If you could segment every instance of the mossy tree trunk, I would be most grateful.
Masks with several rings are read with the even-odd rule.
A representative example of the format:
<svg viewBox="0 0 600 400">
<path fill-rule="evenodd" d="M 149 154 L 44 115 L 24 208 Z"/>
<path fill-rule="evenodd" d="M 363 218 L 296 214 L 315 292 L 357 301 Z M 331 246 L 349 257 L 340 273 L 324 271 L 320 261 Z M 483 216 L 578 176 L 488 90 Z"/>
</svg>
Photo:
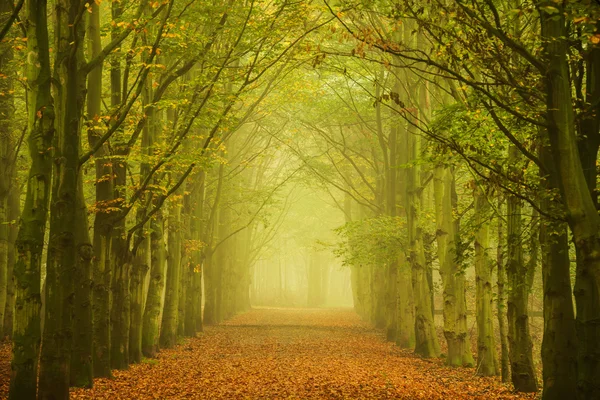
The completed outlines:
<svg viewBox="0 0 600 400">
<path fill-rule="evenodd" d="M 129 322 L 130 320 L 129 331 L 128 344 L 129 363 L 140 363 L 143 357 L 142 346 L 143 313 L 144 293 L 144 282 L 149 269 L 149 259 L 151 242 L 145 238 L 139 237 L 139 241 L 132 262 L 129 283 L 130 309 Z M 146 232 L 143 231 L 139 234 L 145 236 Z"/>
<path fill-rule="evenodd" d="M 79 154 L 81 143 L 81 124 L 86 91 L 85 74 L 81 73 L 84 62 L 83 53 L 85 30 L 81 17 L 85 9 L 79 0 L 59 0 L 56 5 L 55 28 L 55 47 L 54 80 L 56 87 L 56 135 L 54 143 L 54 164 L 50 216 L 50 230 L 46 268 L 45 319 L 42 350 L 40 358 L 39 399 L 69 399 L 69 391 L 71 360 L 73 342 L 77 342 L 77 349 L 83 352 L 84 345 L 80 336 L 74 336 L 73 325 L 74 305 L 77 312 L 77 318 L 83 320 L 91 319 L 91 313 L 81 314 L 81 308 L 90 303 L 89 292 L 82 283 L 89 276 L 89 238 L 79 236 L 86 221 L 82 221 L 82 212 L 74 211 L 84 206 L 81 185 Z M 79 353 L 77 361 L 82 359 Z"/>
<path fill-rule="evenodd" d="M 529 294 L 531 287 L 528 281 L 528 265 L 523 258 L 522 230 L 522 209 L 521 200 L 513 195 L 509 195 L 507 201 L 507 263 L 506 267 L 508 288 L 507 306 L 508 328 L 509 355 L 511 370 L 511 380 L 517 391 L 524 392 L 537 392 L 537 384 L 532 355 L 532 343 L 529 326 L 528 305 Z M 512 145 L 509 149 L 509 162 L 517 175 L 519 163 L 517 149 Z"/>
<path fill-rule="evenodd" d="M 181 232 L 182 227 L 181 220 L 181 214 L 182 206 L 179 200 L 174 200 L 169 211 L 168 224 L 168 238 L 167 269 L 165 299 L 162 320 L 162 326 L 160 336 L 160 346 L 166 348 L 172 348 L 177 342 L 178 306 L 179 299 L 181 259 L 182 259 Z"/>
<path fill-rule="evenodd" d="M 490 258 L 489 227 L 489 212 L 490 206 L 482 187 L 476 186 L 474 190 L 475 206 L 474 210 L 476 231 L 474 244 L 475 250 L 474 262 L 476 278 L 476 317 L 478 338 L 477 339 L 477 374 L 484 376 L 490 376 L 497 375 L 500 371 L 497 355 L 494 335 L 493 312 L 493 285 L 492 280 L 493 264 Z"/>
<path fill-rule="evenodd" d="M 505 246 L 505 227 L 500 216 L 497 221 L 498 226 L 496 263 L 497 269 L 497 313 L 500 341 L 501 348 L 500 359 L 500 365 L 501 377 L 503 382 L 508 382 L 510 378 L 510 366 L 508 344 L 508 335 L 506 311 L 506 273 L 504 252 Z M 503 205 L 504 200 L 499 198 L 497 207 L 499 215 L 502 215 Z"/>
<path fill-rule="evenodd" d="M 418 222 L 422 211 L 422 195 L 420 166 L 416 164 L 411 167 L 408 173 L 407 188 L 408 209 L 407 214 L 407 226 L 410 254 L 409 258 L 412 270 L 412 279 L 415 308 L 415 352 L 419 355 L 425 357 L 438 357 L 440 353 L 440 348 L 435 329 L 432 311 L 431 293 L 432 289 L 429 284 L 427 277 L 427 268 L 424 250 L 422 225 Z M 415 160 L 421 155 L 421 139 L 419 135 L 414 134 L 409 137 L 409 151 L 411 155 L 411 160 Z"/>
<path fill-rule="evenodd" d="M 543 400 L 559 400 L 572 397 L 577 391 L 577 343 L 575 321 L 571 288 L 569 251 L 567 223 L 542 218 L 540 228 L 541 257 L 544 301 L 544 332 L 541 352 L 543 367 Z M 561 205 L 547 197 L 549 193 L 541 198 L 541 208 L 550 215 L 558 215 L 562 212 Z M 548 143 L 540 146 L 540 158 L 547 170 L 551 170 L 555 167 Z M 557 190 L 556 172 L 543 177 L 542 184 L 545 189 L 549 191 Z"/>
<path fill-rule="evenodd" d="M 10 228 L 9 209 L 9 196 L 15 179 L 16 147 L 16 142 L 13 136 L 13 128 L 12 117 L 14 113 L 13 74 L 10 70 L 10 64 L 13 58 L 12 44 L 5 41 L 0 44 L 0 70 L 4 75 L 0 81 L 0 340 L 2 340 L 4 332 L 5 315 L 9 282 L 12 278 L 9 269 L 8 257 L 9 251 L 9 232 Z M 6 17 L 11 14 L 12 8 L 10 2 L 4 1 L 0 3 L 0 24 L 5 25 Z"/>
<path fill-rule="evenodd" d="M 95 212 L 93 243 L 94 250 L 93 269 L 93 313 L 94 317 L 93 340 L 93 361 L 95 377 L 111 377 L 110 360 L 110 310 L 112 227 L 110 210 L 113 206 L 112 202 L 114 193 L 113 182 L 113 171 L 109 157 L 108 145 L 104 144 L 94 155 L 95 171 L 95 203 L 93 208 Z M 91 70 L 88 76 L 87 95 L 88 141 L 91 148 L 95 147 L 101 135 L 102 74 L 103 66 L 101 62 L 97 67 Z M 100 6 L 95 2 L 90 5 L 91 12 L 88 18 L 88 54 L 90 60 L 99 55 L 102 49 L 100 33 Z"/>
<path fill-rule="evenodd" d="M 9 278 L 7 286 L 7 294 L 4 318 L 4 336 L 12 339 L 13 329 L 13 320 L 15 309 L 15 293 L 16 289 L 15 285 L 14 268 L 16 260 L 16 250 L 15 245 L 18 232 L 18 225 L 15 223 L 19 220 L 20 214 L 20 189 L 18 185 L 13 185 L 9 194 L 8 205 L 8 220 L 10 221 L 8 238 L 7 275 Z"/>
<path fill-rule="evenodd" d="M 436 166 L 434 172 L 434 189 L 436 220 L 437 229 L 436 233 L 440 274 L 442 278 L 444 304 L 443 308 L 444 322 L 444 335 L 448 345 L 447 364 L 453 366 L 473 366 L 474 362 L 471 352 L 467 328 L 467 318 L 465 284 L 465 276 L 462 270 L 457 252 L 458 242 L 458 232 L 453 196 L 455 196 L 455 178 L 451 167 L 443 166 Z"/>
<path fill-rule="evenodd" d="M 574 292 L 576 301 L 576 325 L 578 345 L 578 393 L 581 398 L 600 398 L 600 349 L 598 345 L 600 341 L 600 255 L 600 220 L 586 180 L 577 145 L 578 140 L 575 130 L 575 120 L 571 94 L 569 64 L 569 46 L 564 4 L 540 0 L 539 5 L 544 54 L 546 102 L 548 133 L 552 155 L 556 168 L 555 173 L 577 253 L 577 266 Z"/>
<path fill-rule="evenodd" d="M 13 356 L 11 364 L 11 378 L 9 396 L 10 400 L 36 399 L 39 348 L 41 339 L 40 324 L 41 291 L 40 284 L 41 262 L 47 216 L 52 175 L 52 159 L 51 150 L 54 133 L 54 107 L 50 88 L 51 80 L 47 18 L 47 4 L 45 0 L 27 0 L 25 7 L 25 25 L 28 34 L 27 49 L 33 60 L 25 67 L 28 85 L 28 146 L 31 159 L 31 164 L 27 179 L 25 202 L 19 224 L 19 230 L 15 244 L 17 253 L 14 269 L 15 285 L 15 310 L 13 332 Z"/>
</svg>

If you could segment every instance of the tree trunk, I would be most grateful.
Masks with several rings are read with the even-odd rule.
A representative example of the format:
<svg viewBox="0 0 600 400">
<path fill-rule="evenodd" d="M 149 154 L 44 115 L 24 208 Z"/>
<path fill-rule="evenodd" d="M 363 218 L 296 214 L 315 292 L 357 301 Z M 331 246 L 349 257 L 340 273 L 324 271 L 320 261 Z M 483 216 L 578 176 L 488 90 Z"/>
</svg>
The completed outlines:
<svg viewBox="0 0 600 400">
<path fill-rule="evenodd" d="M 80 180 L 77 202 L 77 219 L 75 244 L 77 251 L 74 279 L 75 289 L 74 287 L 73 334 L 72 353 L 70 367 L 70 386 L 91 388 L 93 384 L 93 330 L 94 332 L 92 313 L 92 274 L 93 248 L 88 233 L 87 208 L 85 204 L 83 189 L 83 184 Z"/>
<path fill-rule="evenodd" d="M 132 263 L 129 284 L 130 306 L 130 322 L 128 342 L 129 344 L 129 363 L 141 363 L 143 355 L 142 349 L 143 313 L 144 291 L 144 284 L 149 268 L 150 241 L 144 238 L 138 238 L 143 241 L 138 246 Z M 145 236 L 144 231 L 140 235 Z"/>
<path fill-rule="evenodd" d="M 111 212 L 114 191 L 113 184 L 113 171 L 110 160 L 106 158 L 109 154 L 108 145 L 104 145 L 94 154 L 95 172 L 95 213 L 93 241 L 94 252 L 93 267 L 93 306 L 94 326 L 93 335 L 94 339 L 93 362 L 95 377 L 111 377 L 110 360 L 110 308 L 112 235 Z M 101 125 L 102 83 L 102 73 L 103 67 L 101 63 L 89 73 L 88 78 L 87 108 L 88 124 L 88 140 L 90 147 L 94 147 L 101 136 Z M 93 1 L 90 6 L 91 12 L 88 18 L 88 55 L 91 60 L 100 54 L 102 47 L 100 32 L 100 6 Z"/>
<path fill-rule="evenodd" d="M 181 205 L 179 201 L 175 200 L 176 203 L 172 204 L 169 214 L 168 225 L 168 246 L 167 267 L 166 288 L 160 340 L 161 347 L 168 348 L 174 347 L 177 342 L 177 323 L 179 318 L 178 311 L 181 257 L 182 253 L 181 248 Z"/>
<path fill-rule="evenodd" d="M 444 333 L 448 346 L 448 354 L 446 360 L 447 365 L 454 366 L 474 366 L 474 361 L 471 353 L 467 327 L 465 287 L 465 280 L 464 273 L 461 269 L 457 252 L 457 230 L 452 196 L 455 192 L 453 171 L 449 167 L 437 166 L 434 171 L 434 188 L 436 219 L 437 229 L 436 233 L 438 248 L 438 256 L 440 263 L 440 274 L 442 278 L 444 305 L 443 309 L 444 319 Z"/>
<path fill-rule="evenodd" d="M 543 367 L 543 400 L 559 400 L 573 397 L 577 390 L 577 339 L 571 289 L 569 249 L 567 227 L 565 223 L 550 220 L 542 219 L 540 229 L 540 240 L 542 251 L 542 270 L 544 301 L 544 333 L 541 352 Z M 562 205 L 551 200 L 545 194 L 541 202 L 542 209 L 552 215 L 560 215 Z M 541 149 L 540 158 L 547 170 L 555 168 L 550 150 L 546 144 Z M 556 172 L 544 178 L 542 182 L 546 190 L 557 189 Z"/>
<path fill-rule="evenodd" d="M 498 236 L 497 257 L 496 261 L 497 267 L 497 283 L 498 289 L 497 312 L 499 327 L 499 333 L 501 345 L 501 354 L 500 361 L 501 377 L 503 382 L 508 382 L 510 373 L 510 363 L 508 353 L 508 334 L 506 312 L 506 274 L 504 260 L 504 227 L 502 223 L 502 219 L 498 217 Z M 498 202 L 498 212 L 502 216 L 503 202 L 501 198 Z"/>
<path fill-rule="evenodd" d="M 489 240 L 489 225 L 488 216 L 490 208 L 485 194 L 481 187 L 475 187 L 474 191 L 475 205 L 474 211 L 476 232 L 475 237 L 475 257 L 474 261 L 476 274 L 476 314 L 478 338 L 477 343 L 478 352 L 477 361 L 477 374 L 485 376 L 491 376 L 496 375 L 500 372 L 497 358 L 496 347 L 494 338 L 493 309 L 492 277 L 493 265 L 489 256 L 490 247 Z"/>
<path fill-rule="evenodd" d="M 9 64 L 13 58 L 12 45 L 6 41 L 0 43 L 0 70 L 4 75 L 0 81 L 0 340 L 3 340 L 5 318 L 9 281 L 12 280 L 12 274 L 9 274 L 9 265 L 8 261 L 10 221 L 9 216 L 9 198 L 12 186 L 14 186 L 16 156 L 15 151 L 16 143 L 13 137 L 13 130 L 12 117 L 14 113 L 13 76 Z M 0 3 L 0 24 L 5 25 L 6 16 L 11 14 L 11 3 L 4 1 Z"/>
<path fill-rule="evenodd" d="M 578 393 L 581 399 L 600 398 L 600 349 L 598 345 L 600 341 L 600 265 L 600 220 L 586 180 L 577 145 L 574 113 L 571 97 L 570 77 L 568 60 L 569 48 L 563 3 L 551 4 L 557 12 L 551 15 L 543 2 L 539 2 L 541 23 L 541 31 L 544 42 L 545 65 L 546 107 L 549 139 L 555 170 L 549 172 L 555 175 L 566 210 L 567 220 L 572 232 L 577 255 L 577 266 L 575 283 L 577 348 Z"/>
<path fill-rule="evenodd" d="M 521 200 L 511 194 L 507 200 L 507 233 L 508 253 L 506 271 L 507 272 L 508 292 L 507 306 L 508 328 L 509 356 L 511 368 L 511 380 L 517 391 L 522 392 L 537 392 L 537 385 L 532 355 L 532 343 L 529 329 L 528 306 L 529 293 L 532 288 L 527 281 L 528 271 L 528 266 L 523 259 Z M 509 150 L 509 161 L 514 168 L 518 168 L 517 163 L 517 149 L 512 145 Z"/>
<path fill-rule="evenodd" d="M 52 171 L 52 156 L 49 150 L 52 146 L 54 131 L 54 110 L 50 87 L 51 79 L 47 22 L 47 5 L 45 0 L 28 0 L 26 4 L 27 51 L 36 62 L 27 63 L 26 72 L 28 87 L 28 146 L 31 159 L 31 165 L 28 176 L 25 203 L 19 223 L 19 230 L 15 245 L 17 253 L 14 269 L 15 285 L 15 311 L 13 333 L 13 356 L 11 364 L 11 378 L 9 400 L 36 399 L 39 347 L 41 338 L 40 325 L 40 311 L 41 303 L 40 282 L 41 262 L 48 208 Z"/>
<path fill-rule="evenodd" d="M 77 233 L 82 231 L 81 213 L 75 212 L 81 205 L 79 198 L 81 182 L 79 160 L 81 122 L 86 90 L 85 83 L 85 76 L 80 69 L 84 60 L 83 53 L 85 26 L 76 22 L 85 10 L 78 0 L 59 0 L 56 7 L 55 26 L 54 30 L 56 39 L 54 73 L 57 84 L 56 97 L 56 134 L 54 149 L 54 165 L 50 214 L 50 231 L 48 248 L 43 343 L 40 359 L 39 399 L 69 399 L 70 370 L 72 343 L 74 339 L 78 341 L 80 337 L 74 338 L 73 321 L 74 303 L 78 308 L 84 303 L 90 303 L 89 291 L 75 293 L 74 278 L 78 269 L 85 268 L 86 263 L 79 261 L 88 258 L 88 238 L 77 237 Z M 80 271 L 85 278 L 87 271 Z M 91 318 L 91 314 L 84 317 Z"/>
<path fill-rule="evenodd" d="M 398 323 L 397 332 L 396 344 L 403 348 L 413 348 L 415 345 L 415 316 L 413 292 L 411 269 L 411 265 L 403 254 L 399 256 L 398 266 L 397 281 L 397 305 L 398 309 L 397 314 L 398 315 L 397 322 Z"/>
<path fill-rule="evenodd" d="M 129 347 L 131 320 L 132 311 L 131 308 L 131 297 L 129 289 L 132 264 L 131 256 L 126 246 L 126 241 L 116 237 L 113 247 L 113 259 L 115 260 L 113 268 L 111 288 L 112 288 L 111 327 L 111 348 L 110 361 L 112 369 L 126 370 L 129 365 Z"/>
<path fill-rule="evenodd" d="M 162 211 L 156 213 L 151 225 L 151 250 L 150 281 L 143 318 L 142 339 L 142 353 L 147 357 L 156 357 L 159 348 L 160 320 L 160 315 L 162 307 L 162 295 L 165 283 L 165 263 L 166 259 L 163 233 L 164 229 L 162 215 Z"/>
<path fill-rule="evenodd" d="M 427 279 L 426 263 L 423 242 L 423 235 L 422 228 L 419 222 L 419 213 L 421 212 L 422 196 L 420 165 L 412 165 L 408 173 L 407 190 L 408 207 L 407 212 L 407 225 L 410 255 L 410 261 L 412 269 L 412 280 L 415 304 L 415 352 L 422 357 L 438 357 L 440 353 L 440 347 L 438 342 L 432 313 L 431 294 L 432 289 Z M 412 133 L 409 137 L 409 150 L 412 160 L 417 160 L 421 152 L 421 136 Z"/>
<path fill-rule="evenodd" d="M 19 221 L 20 213 L 20 190 L 19 185 L 13 185 L 9 194 L 8 205 L 8 218 L 11 222 L 9 226 L 7 263 L 8 267 L 7 272 L 8 279 L 6 305 L 4 317 L 4 335 L 12 339 L 13 329 L 13 320 L 15 309 L 15 293 L 16 289 L 15 282 L 16 278 L 13 273 L 16 260 L 16 250 L 15 245 L 18 232 L 18 226 L 15 222 Z"/>
</svg>

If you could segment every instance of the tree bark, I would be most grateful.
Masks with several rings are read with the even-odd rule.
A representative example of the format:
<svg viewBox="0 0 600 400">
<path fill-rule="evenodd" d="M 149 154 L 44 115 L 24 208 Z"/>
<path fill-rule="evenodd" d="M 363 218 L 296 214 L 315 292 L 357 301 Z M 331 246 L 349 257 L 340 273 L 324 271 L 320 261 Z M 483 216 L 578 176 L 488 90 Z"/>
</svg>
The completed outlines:
<svg viewBox="0 0 600 400">
<path fill-rule="evenodd" d="M 18 184 L 13 185 L 9 194 L 8 205 L 8 218 L 11 222 L 9 226 L 7 263 L 8 267 L 7 272 L 8 279 L 6 306 L 4 317 L 4 335 L 12 340 L 13 330 L 13 319 L 15 311 L 15 303 L 16 279 L 13 272 L 16 260 L 16 250 L 15 246 L 18 232 L 18 226 L 16 222 L 20 219 L 20 189 Z"/>
<path fill-rule="evenodd" d="M 160 340 L 161 347 L 168 348 L 174 347 L 177 342 L 178 303 L 179 299 L 181 255 L 182 255 L 181 246 L 181 203 L 176 199 L 169 212 L 168 225 L 168 246 L 167 265 L 166 288 Z"/>
<path fill-rule="evenodd" d="M 511 368 L 511 380 L 517 391 L 522 392 L 537 392 L 537 384 L 532 355 L 532 342 L 529 328 L 528 305 L 529 294 L 531 287 L 527 281 L 528 271 L 528 266 L 523 259 L 521 200 L 511 194 L 507 200 L 507 233 L 508 253 L 506 270 L 507 274 L 508 290 L 507 306 L 508 328 L 509 356 Z M 514 169 L 517 162 L 517 149 L 512 145 L 509 149 L 509 161 Z"/>
<path fill-rule="evenodd" d="M 498 363 L 494 336 L 492 278 L 493 265 L 489 256 L 490 247 L 489 240 L 489 223 L 488 219 L 489 205 L 482 188 L 476 186 L 474 190 L 475 206 L 474 210 L 476 231 L 475 238 L 475 257 L 474 261 L 476 274 L 476 314 L 478 338 L 477 343 L 478 348 L 477 365 L 477 374 L 484 376 L 491 376 L 496 375 L 500 372 Z"/>
<path fill-rule="evenodd" d="M 9 392 L 9 400 L 35 399 L 37 390 L 38 363 L 39 349 L 41 337 L 40 326 L 41 289 L 40 284 L 41 262 L 49 200 L 49 192 L 52 176 L 52 159 L 50 150 L 52 146 L 54 133 L 54 110 L 50 87 L 51 80 L 47 18 L 47 4 L 45 0 L 28 0 L 25 6 L 26 13 L 27 45 L 28 52 L 33 58 L 26 68 L 28 88 L 28 143 L 31 165 L 28 176 L 25 203 L 19 223 L 19 232 L 15 243 L 17 254 L 14 268 L 15 286 L 15 309 L 13 333 L 13 356 L 11 364 L 11 380 Z"/>
<path fill-rule="evenodd" d="M 457 248 L 458 244 L 457 237 L 458 233 L 455 218 L 455 211 L 453 206 L 454 182 L 454 174 L 450 167 L 437 166 L 434 171 L 434 189 L 436 220 L 437 229 L 436 233 L 438 253 L 440 264 L 440 274 L 442 278 L 444 305 L 443 309 L 444 321 L 444 333 L 448 346 L 448 352 L 446 360 L 447 365 L 454 366 L 474 366 L 474 361 L 471 353 L 467 327 L 465 284 L 465 277 L 458 260 Z"/>
<path fill-rule="evenodd" d="M 113 227 L 111 223 L 114 191 L 113 184 L 113 170 L 109 158 L 109 152 L 108 145 L 104 144 L 94 155 L 95 171 L 95 202 L 94 207 L 95 213 L 93 241 L 94 254 L 92 278 L 94 283 L 93 288 L 93 314 L 94 318 L 93 343 L 93 364 L 95 377 L 111 377 L 110 360 L 110 306 L 112 237 Z M 101 63 L 88 74 L 87 94 L 88 138 L 89 146 L 94 148 L 101 135 L 99 128 L 101 124 L 102 84 L 102 78 L 103 64 Z M 102 49 L 100 33 L 100 6 L 93 1 L 90 6 L 91 12 L 88 18 L 88 55 L 91 60 L 99 55 Z"/>
<path fill-rule="evenodd" d="M 567 32 L 563 3 L 540 1 L 541 32 L 544 46 L 545 65 L 546 113 L 551 150 L 556 166 L 556 176 L 562 199 L 566 209 L 567 220 L 571 229 L 577 254 L 577 268 L 574 294 L 576 299 L 576 325 L 578 344 L 578 384 L 580 398 L 600 398 L 600 349 L 598 345 L 600 341 L 600 265 L 600 219 L 586 181 L 577 146 L 577 141 L 569 75 Z M 550 7 L 544 8 L 549 4 L 557 11 L 551 14 Z"/>
<path fill-rule="evenodd" d="M 150 282 L 143 317 L 142 340 L 142 353 L 147 357 L 156 357 L 159 349 L 160 319 L 160 313 L 163 305 L 162 300 L 162 294 L 165 283 L 165 264 L 166 258 L 163 233 L 164 229 L 162 215 L 160 211 L 155 214 L 156 218 L 152 220 L 151 227 L 151 247 Z"/>
<path fill-rule="evenodd" d="M 80 337 L 74 337 L 73 326 L 74 303 L 78 306 L 91 300 L 84 298 L 87 294 L 75 289 L 74 276 L 79 272 L 85 277 L 88 271 L 77 271 L 86 265 L 79 260 L 88 258 L 87 238 L 76 237 L 82 227 L 81 213 L 75 212 L 81 205 L 79 197 L 81 184 L 79 158 L 81 123 L 86 91 L 85 82 L 85 75 L 80 73 L 84 61 L 83 52 L 85 33 L 85 25 L 76 22 L 85 10 L 79 0 L 59 0 L 55 9 L 56 13 L 54 32 L 56 41 L 54 71 L 56 86 L 56 135 L 54 143 L 54 157 L 55 161 L 52 186 L 52 200 L 50 210 L 50 230 L 46 270 L 45 321 L 43 336 L 43 344 L 40 358 L 39 399 L 69 399 L 70 368 L 73 340 L 79 341 Z"/>
</svg>

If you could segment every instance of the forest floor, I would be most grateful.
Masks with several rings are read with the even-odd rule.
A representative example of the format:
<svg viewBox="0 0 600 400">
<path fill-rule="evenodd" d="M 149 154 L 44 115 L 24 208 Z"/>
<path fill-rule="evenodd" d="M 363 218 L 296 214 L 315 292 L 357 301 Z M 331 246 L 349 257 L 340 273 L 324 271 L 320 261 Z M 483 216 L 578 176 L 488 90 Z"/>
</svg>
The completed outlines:
<svg viewBox="0 0 600 400">
<path fill-rule="evenodd" d="M 93 389 L 72 389 L 71 399 L 333 399 L 533 399 L 534 395 L 520 395 L 514 393 L 497 379 L 477 377 L 473 368 L 450 368 L 443 365 L 443 360 L 424 360 L 385 341 L 383 335 L 360 321 L 356 314 L 349 310 L 331 309 L 288 309 L 258 308 L 230 320 L 218 326 L 209 327 L 197 338 L 187 339 L 176 348 L 162 351 L 157 359 L 148 359 L 126 371 L 114 371 L 114 379 L 97 379 Z M 10 351 L 8 344 L 0 345 L 0 398 L 7 397 Z"/>
</svg>

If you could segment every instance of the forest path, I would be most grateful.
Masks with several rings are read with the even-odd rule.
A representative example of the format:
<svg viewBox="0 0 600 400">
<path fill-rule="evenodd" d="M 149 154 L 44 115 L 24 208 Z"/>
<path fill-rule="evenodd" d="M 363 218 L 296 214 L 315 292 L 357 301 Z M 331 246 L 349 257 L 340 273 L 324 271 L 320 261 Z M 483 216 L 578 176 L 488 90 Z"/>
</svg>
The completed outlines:
<svg viewBox="0 0 600 400">
<path fill-rule="evenodd" d="M 201 336 L 186 341 L 175 349 L 162 350 L 157 360 L 147 360 L 124 371 L 115 371 L 115 380 L 98 379 L 91 390 L 73 389 L 71 398 L 80 399 L 419 399 L 512 399 L 533 397 L 513 394 L 496 379 L 476 377 L 473 369 L 444 367 L 441 360 L 423 360 L 385 341 L 383 335 L 362 322 L 353 311 L 342 309 L 291 309 L 257 308 L 217 326 L 207 328 Z"/>
</svg>

